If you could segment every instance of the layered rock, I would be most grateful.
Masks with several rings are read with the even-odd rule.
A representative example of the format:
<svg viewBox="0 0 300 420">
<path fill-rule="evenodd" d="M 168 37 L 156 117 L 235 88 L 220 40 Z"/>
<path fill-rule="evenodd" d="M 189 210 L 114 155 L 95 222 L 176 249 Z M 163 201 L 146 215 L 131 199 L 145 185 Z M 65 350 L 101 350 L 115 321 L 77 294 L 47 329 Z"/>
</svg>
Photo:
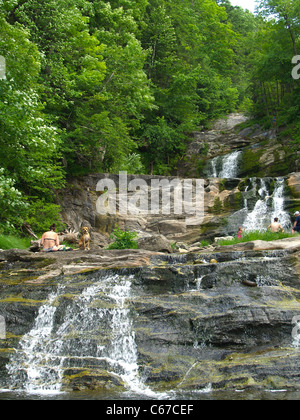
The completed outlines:
<svg viewBox="0 0 300 420">
<path fill-rule="evenodd" d="M 299 352 L 296 338 L 292 335 L 295 324 L 293 320 L 300 315 L 300 290 L 299 281 L 300 239 L 295 238 L 269 243 L 258 242 L 248 243 L 246 249 L 241 245 L 208 249 L 183 255 L 154 253 L 136 250 L 132 251 L 101 251 L 92 254 L 81 252 L 53 254 L 50 259 L 45 255 L 17 251 L 1 253 L 1 269 L 0 312 L 6 321 L 7 333 L 6 340 L 0 340 L 0 387 L 8 387 L 12 384 L 5 367 L 14 353 L 12 348 L 18 348 L 19 339 L 31 330 L 40 308 L 47 303 L 55 291 L 60 290 L 55 301 L 56 313 L 53 334 L 58 330 L 78 300 L 90 286 L 99 285 L 109 280 L 110 276 L 130 279 L 131 292 L 126 304 L 127 312 L 121 312 L 129 317 L 135 336 L 136 356 L 143 385 L 156 392 L 181 392 L 198 390 L 209 387 L 214 390 L 255 389 L 299 389 Z M 89 358 L 72 357 L 71 350 L 65 356 L 61 381 L 63 390 L 106 389 L 122 390 L 129 386 L 119 375 L 108 359 L 96 359 L 93 351 L 95 339 L 99 346 L 106 346 L 108 341 L 112 340 L 110 328 L 101 330 L 101 334 L 96 334 L 97 322 L 87 337 L 91 352 Z M 111 304 L 104 305 L 101 295 L 88 293 L 85 311 L 105 307 L 109 310 Z M 75 330 L 75 317 L 68 325 L 66 339 L 70 346 L 80 332 Z M 243 280 L 255 282 L 257 287 L 249 287 Z M 57 277 L 56 269 L 62 270 Z"/>
<path fill-rule="evenodd" d="M 128 183 L 143 181 L 149 188 L 143 192 L 149 206 L 149 210 L 141 214 L 121 214 L 117 207 L 115 212 L 104 214 L 97 213 L 97 201 L 99 197 L 96 187 L 99 180 L 108 179 L 115 183 L 118 195 L 119 181 L 119 175 L 96 174 L 91 176 L 74 179 L 67 189 L 61 193 L 59 200 L 62 207 L 62 218 L 73 231 L 79 232 L 81 226 L 87 225 L 91 227 L 92 246 L 96 249 L 104 249 L 112 240 L 110 236 L 113 230 L 117 225 L 123 230 L 136 231 L 139 236 L 139 245 L 144 249 L 162 252 L 172 252 L 170 245 L 178 243 L 195 244 L 207 239 L 213 242 L 215 237 L 231 235 L 235 237 L 238 229 L 242 224 L 247 212 L 252 210 L 260 198 L 259 193 L 261 179 L 227 179 L 211 178 L 203 180 L 203 212 L 201 217 L 194 222 L 188 213 L 174 214 L 174 196 L 172 191 L 170 200 L 171 204 L 169 214 L 152 214 L 150 209 L 151 199 L 151 185 L 153 178 L 170 183 L 176 181 L 183 184 L 184 180 L 180 178 L 169 177 L 133 176 L 128 176 Z M 291 223 L 295 211 L 300 209 L 300 180 L 299 173 L 293 173 L 285 177 L 285 210 L 289 212 Z M 277 178 L 264 178 L 265 183 L 268 187 L 269 193 L 272 197 Z M 135 197 L 136 191 L 127 191 L 127 200 L 131 200 Z M 245 206 L 245 200 L 247 200 L 247 210 Z M 190 181 L 196 182 L 195 178 Z M 80 207 L 77 203 L 81 203 Z"/>
</svg>

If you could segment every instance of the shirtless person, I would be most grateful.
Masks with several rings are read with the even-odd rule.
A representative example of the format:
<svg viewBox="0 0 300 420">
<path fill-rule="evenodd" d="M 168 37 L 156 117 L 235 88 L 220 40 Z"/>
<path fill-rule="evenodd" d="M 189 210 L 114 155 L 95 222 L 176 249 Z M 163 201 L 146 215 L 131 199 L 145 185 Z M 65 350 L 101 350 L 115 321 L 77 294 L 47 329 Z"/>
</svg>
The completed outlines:
<svg viewBox="0 0 300 420">
<path fill-rule="evenodd" d="M 50 226 L 49 231 L 45 232 L 42 237 L 41 242 L 41 246 L 43 246 L 43 252 L 49 252 L 58 251 L 59 249 L 59 240 L 58 236 L 55 232 L 56 225 L 54 224 Z"/>
<path fill-rule="evenodd" d="M 271 223 L 268 227 L 268 229 L 270 229 L 272 233 L 278 233 L 281 229 L 281 232 L 284 232 L 284 230 L 278 221 L 278 218 L 274 218 L 274 222 Z"/>
</svg>

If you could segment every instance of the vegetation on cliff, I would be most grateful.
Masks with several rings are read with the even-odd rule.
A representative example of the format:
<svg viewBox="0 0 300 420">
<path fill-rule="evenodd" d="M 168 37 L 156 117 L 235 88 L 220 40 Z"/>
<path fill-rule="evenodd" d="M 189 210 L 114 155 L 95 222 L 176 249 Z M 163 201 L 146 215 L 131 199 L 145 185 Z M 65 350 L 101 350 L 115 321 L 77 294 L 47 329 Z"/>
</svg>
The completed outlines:
<svg viewBox="0 0 300 420">
<path fill-rule="evenodd" d="M 60 208 L 53 203 L 54 190 L 62 187 L 68 177 L 100 171 L 112 172 L 121 170 L 168 175 L 176 168 L 178 160 L 184 156 L 190 132 L 219 116 L 238 109 L 249 112 L 259 121 L 270 127 L 274 110 L 277 117 L 277 125 L 285 127 L 285 133 L 296 145 L 300 143 L 299 132 L 299 80 L 292 77 L 292 58 L 299 50 L 299 3 L 295 0 L 262 0 L 257 16 L 231 5 L 229 0 L 109 0 L 52 0 L 45 2 L 34 0 L 9 0 L 0 3 L 0 54 L 5 60 L 5 72 L 0 75 L 0 230 L 6 233 L 28 221 L 40 231 L 58 217 Z"/>
</svg>

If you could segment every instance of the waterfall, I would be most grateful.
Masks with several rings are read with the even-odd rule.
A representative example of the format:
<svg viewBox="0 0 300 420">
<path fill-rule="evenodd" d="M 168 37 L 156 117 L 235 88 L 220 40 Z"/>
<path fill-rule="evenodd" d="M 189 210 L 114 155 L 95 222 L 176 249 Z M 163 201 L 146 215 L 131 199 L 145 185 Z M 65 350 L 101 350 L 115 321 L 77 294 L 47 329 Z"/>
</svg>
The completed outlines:
<svg viewBox="0 0 300 420">
<path fill-rule="evenodd" d="M 224 156 L 218 156 L 214 158 L 210 161 L 210 165 L 208 169 L 208 177 L 219 178 L 234 178 L 238 176 L 238 167 L 242 153 L 241 151 L 236 151 Z"/>
<path fill-rule="evenodd" d="M 240 157 L 242 152 L 240 151 L 236 151 L 226 156 L 223 160 L 223 166 L 221 171 L 219 175 L 220 178 L 233 178 L 237 177 L 238 173 L 238 169 L 239 157 Z"/>
<path fill-rule="evenodd" d="M 85 362 L 94 363 L 100 366 L 104 364 L 107 371 L 123 380 L 129 390 L 151 396 L 159 397 L 142 383 L 139 374 L 138 357 L 132 318 L 127 304 L 131 294 L 131 287 L 133 276 L 112 275 L 99 279 L 93 279 L 94 284 L 85 288 L 79 296 L 68 300 L 66 307 L 62 303 L 58 304 L 59 300 L 65 300 L 64 287 L 59 287 L 56 293 L 51 293 L 46 303 L 40 308 L 32 330 L 21 339 L 19 347 L 6 367 L 11 379 L 13 389 L 20 389 L 33 393 L 56 393 L 62 389 L 64 371 L 69 368 L 75 368 L 74 363 L 78 363 L 81 368 Z M 58 306 L 63 306 L 63 315 L 58 316 Z"/>
<path fill-rule="evenodd" d="M 61 367 L 62 360 L 56 358 L 56 352 L 52 352 L 55 342 L 52 337 L 52 333 L 54 326 L 54 321 L 56 309 L 55 302 L 62 289 L 60 287 L 56 293 L 51 293 L 48 298 L 48 302 L 40 308 L 34 326 L 30 332 L 22 337 L 20 341 L 20 347 L 12 358 L 7 366 L 7 370 L 13 381 L 13 388 L 22 387 L 25 380 L 24 390 L 28 392 L 58 392 L 60 389 L 60 382 L 62 374 Z"/>
<path fill-rule="evenodd" d="M 275 217 L 278 217 L 280 223 L 285 230 L 290 229 L 291 229 L 292 225 L 291 223 L 291 219 L 289 215 L 285 210 L 285 199 L 284 194 L 285 182 L 284 178 L 277 178 L 275 188 L 273 195 L 272 214 L 272 218 L 271 216 L 272 221 Z"/>
<path fill-rule="evenodd" d="M 270 219 L 269 208 L 269 199 L 270 199 L 265 180 L 261 178 L 260 183 L 260 187 L 258 191 L 259 198 L 256 203 L 253 210 L 247 214 L 246 218 L 244 222 L 243 227 L 245 231 L 254 231 L 259 230 L 259 231 L 263 230 L 271 223 Z"/>
<path fill-rule="evenodd" d="M 252 211 L 248 211 L 248 203 L 245 199 L 245 210 L 247 211 L 247 215 L 243 224 L 244 231 L 264 231 L 273 221 L 276 216 L 279 220 L 279 222 L 285 230 L 290 229 L 291 227 L 291 222 L 289 214 L 285 210 L 284 188 L 285 184 L 284 178 L 276 178 L 274 191 L 271 197 L 267 186 L 266 179 L 260 179 L 260 187 L 258 191 L 258 195 L 259 197 Z"/>
</svg>

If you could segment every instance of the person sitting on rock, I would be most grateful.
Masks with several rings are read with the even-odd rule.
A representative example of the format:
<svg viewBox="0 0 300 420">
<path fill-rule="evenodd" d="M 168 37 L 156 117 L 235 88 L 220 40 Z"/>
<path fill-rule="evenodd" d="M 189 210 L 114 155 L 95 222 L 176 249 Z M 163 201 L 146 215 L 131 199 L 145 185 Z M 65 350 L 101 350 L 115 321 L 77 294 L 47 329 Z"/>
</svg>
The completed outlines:
<svg viewBox="0 0 300 420">
<path fill-rule="evenodd" d="M 268 226 L 268 230 L 270 229 L 272 233 L 279 233 L 279 231 L 284 232 L 284 230 L 278 221 L 278 217 L 274 218 L 274 222 L 273 222 Z"/>
<path fill-rule="evenodd" d="M 296 220 L 292 229 L 292 232 L 293 234 L 298 233 L 300 232 L 300 214 L 298 210 L 295 214 L 296 218 Z"/>
<path fill-rule="evenodd" d="M 50 230 L 46 232 L 42 235 L 41 244 L 42 248 L 43 246 L 43 252 L 53 252 L 58 251 L 60 246 L 59 243 L 59 239 L 57 233 L 55 233 L 56 225 L 52 224 L 49 229 Z"/>
</svg>

